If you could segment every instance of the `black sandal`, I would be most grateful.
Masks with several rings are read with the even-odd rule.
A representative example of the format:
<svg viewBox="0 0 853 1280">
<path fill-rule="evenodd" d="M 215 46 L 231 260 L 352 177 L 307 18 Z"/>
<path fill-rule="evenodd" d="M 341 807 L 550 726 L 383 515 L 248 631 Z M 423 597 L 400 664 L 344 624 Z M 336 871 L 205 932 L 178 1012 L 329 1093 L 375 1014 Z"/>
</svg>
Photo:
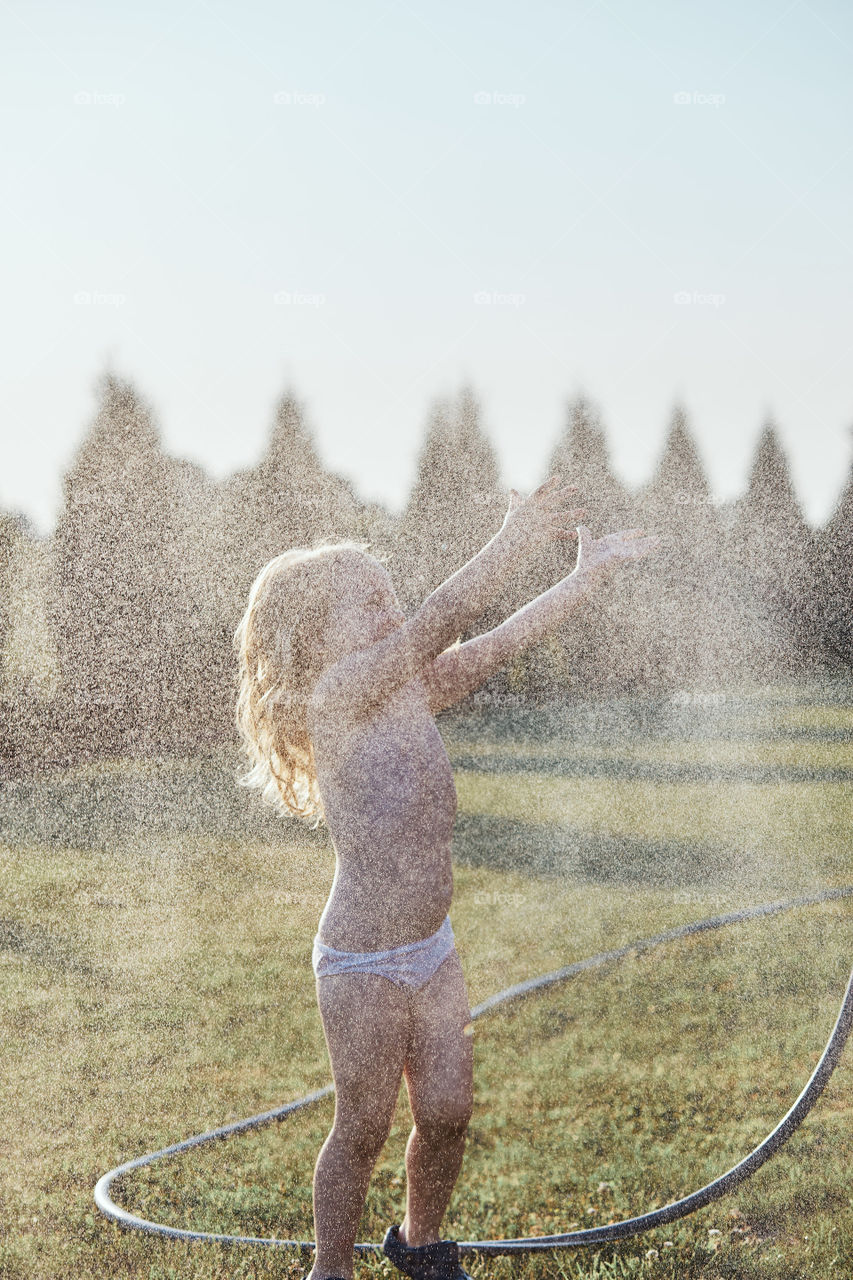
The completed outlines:
<svg viewBox="0 0 853 1280">
<path fill-rule="evenodd" d="M 383 1252 L 398 1269 L 413 1280 L 473 1280 L 459 1265 L 459 1247 L 456 1241 L 448 1239 L 413 1247 L 405 1245 L 399 1240 L 399 1226 L 390 1226 L 383 1242 Z"/>
</svg>

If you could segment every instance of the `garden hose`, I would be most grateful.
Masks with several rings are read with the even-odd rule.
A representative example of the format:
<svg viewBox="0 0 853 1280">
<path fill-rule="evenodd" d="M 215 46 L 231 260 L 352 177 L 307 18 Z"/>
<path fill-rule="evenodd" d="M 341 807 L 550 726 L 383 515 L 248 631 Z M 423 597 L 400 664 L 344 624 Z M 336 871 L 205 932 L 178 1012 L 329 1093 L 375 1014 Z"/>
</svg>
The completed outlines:
<svg viewBox="0 0 853 1280">
<path fill-rule="evenodd" d="M 553 1235 L 506 1239 L 459 1241 L 460 1253 L 509 1254 L 596 1245 L 637 1235 L 677 1220 L 722 1197 L 745 1180 L 785 1144 L 815 1104 L 837 1064 L 853 1024 L 853 976 L 852 972 L 838 1017 L 823 1054 L 799 1097 L 770 1134 L 749 1154 L 721 1176 L 687 1196 L 639 1216 L 600 1226 Z M 314 1242 L 213 1233 L 171 1227 L 138 1217 L 117 1205 L 109 1195 L 113 1180 L 163 1158 L 279 1120 L 332 1094 L 335 1085 L 329 1084 L 316 1091 L 271 1110 L 188 1139 L 158 1151 L 138 1157 L 102 1175 L 94 1190 L 94 1200 L 100 1211 L 123 1227 L 181 1240 L 274 1246 L 309 1252 L 314 1251 Z M 593 968 L 677 939 L 764 916 L 853 895 L 853 885 L 825 891 L 817 895 L 756 906 L 690 923 L 591 957 L 508 988 L 489 997 L 471 1011 L 472 1021 L 512 999 L 520 998 Z M 356 1242 L 355 1250 L 382 1252 L 381 1243 Z"/>
</svg>

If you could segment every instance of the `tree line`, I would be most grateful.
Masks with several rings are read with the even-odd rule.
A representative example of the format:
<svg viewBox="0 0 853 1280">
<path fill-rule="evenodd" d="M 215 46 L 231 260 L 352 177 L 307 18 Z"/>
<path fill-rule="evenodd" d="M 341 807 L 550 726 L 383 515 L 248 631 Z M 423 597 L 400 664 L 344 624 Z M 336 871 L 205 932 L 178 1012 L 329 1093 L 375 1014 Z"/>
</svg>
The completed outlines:
<svg viewBox="0 0 853 1280">
<path fill-rule="evenodd" d="M 509 499 L 472 389 L 435 402 L 428 419 L 409 500 L 399 516 L 361 498 L 349 481 L 323 467 L 299 400 L 288 390 L 278 403 L 265 452 L 256 464 L 217 483 L 199 465 L 166 454 L 151 410 L 132 383 L 109 372 L 100 379 L 97 413 L 64 479 L 62 510 L 50 546 L 54 571 L 45 620 L 56 655 L 57 680 L 49 696 L 25 679 L 5 679 L 0 761 L 57 762 L 93 755 L 155 750 L 196 750 L 231 738 L 235 674 L 231 640 L 253 579 L 264 562 L 287 547 L 351 537 L 367 543 L 386 562 L 405 610 L 410 611 L 498 531 Z M 724 689 L 740 684 L 846 674 L 853 664 L 853 475 L 825 526 L 813 531 L 802 515 L 776 426 L 769 420 L 762 430 L 742 495 L 720 504 L 710 489 L 683 407 L 675 406 L 656 472 L 639 491 L 629 491 L 613 472 L 601 415 L 581 394 L 572 401 L 546 468 L 576 484 L 593 533 L 638 526 L 662 535 L 661 551 L 610 580 L 554 633 L 489 681 L 480 700 L 537 702 L 647 690 Z M 575 553 L 562 543 L 537 556 L 467 635 L 486 629 L 572 570 Z M 0 653 L 7 652 L 13 625 L 11 602 L 33 538 L 20 518 L 0 513 Z"/>
</svg>

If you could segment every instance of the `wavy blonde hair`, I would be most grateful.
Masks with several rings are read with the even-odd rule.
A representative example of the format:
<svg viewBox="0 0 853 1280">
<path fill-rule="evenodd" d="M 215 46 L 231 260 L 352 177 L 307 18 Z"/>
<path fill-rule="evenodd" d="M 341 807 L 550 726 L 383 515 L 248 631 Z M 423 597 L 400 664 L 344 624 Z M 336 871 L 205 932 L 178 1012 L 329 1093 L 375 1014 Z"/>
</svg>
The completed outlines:
<svg viewBox="0 0 853 1280">
<path fill-rule="evenodd" d="M 303 819 L 316 818 L 312 830 L 325 820 L 307 719 L 308 702 L 324 663 L 326 630 L 332 602 L 336 595 L 338 569 L 346 554 L 366 555 L 370 544 L 345 541 L 289 550 L 265 564 L 250 589 L 248 604 L 234 637 L 239 663 L 239 685 L 235 719 L 251 768 L 240 780 L 242 785 L 259 788 L 263 799 L 288 815 Z"/>
</svg>

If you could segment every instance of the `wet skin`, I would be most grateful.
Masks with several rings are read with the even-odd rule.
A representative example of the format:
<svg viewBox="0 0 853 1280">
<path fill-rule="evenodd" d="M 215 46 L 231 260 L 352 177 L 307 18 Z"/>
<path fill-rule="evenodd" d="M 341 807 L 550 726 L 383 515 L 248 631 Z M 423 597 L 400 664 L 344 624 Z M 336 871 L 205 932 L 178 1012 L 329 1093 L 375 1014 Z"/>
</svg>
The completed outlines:
<svg viewBox="0 0 853 1280">
<path fill-rule="evenodd" d="M 523 648 L 539 639 L 582 599 L 591 578 L 578 570 L 492 631 L 455 650 L 446 648 L 483 610 L 519 555 L 538 538 L 563 536 L 566 517 L 554 509 L 553 477 L 524 504 L 513 494 L 511 527 L 431 596 L 408 627 L 402 645 L 392 633 L 406 623 L 386 570 L 373 558 L 357 554 L 347 558 L 322 641 L 327 661 L 309 700 L 308 723 L 323 806 L 337 859 L 333 887 L 320 921 L 320 937 L 328 946 L 347 951 L 385 950 L 430 936 L 440 925 L 450 905 L 453 885 L 450 847 L 457 800 L 451 767 L 434 719 L 433 710 L 457 702 Z M 371 1173 L 390 1128 L 403 1075 L 415 1121 L 406 1149 L 407 1201 L 399 1239 L 413 1246 L 436 1240 L 461 1164 L 473 1100 L 470 1012 L 460 961 L 455 949 L 421 988 L 402 987 L 375 973 L 345 973 L 317 978 L 317 996 L 335 1082 L 335 1123 L 318 1158 L 313 1186 L 317 1250 L 309 1280 L 353 1276 L 353 1247 Z M 595 566 L 646 553 L 653 543 L 638 530 L 595 539 L 580 525 L 578 564 Z"/>
<path fill-rule="evenodd" d="M 406 1212 L 400 1225 L 400 1240 L 416 1245 L 439 1239 L 439 1228 L 461 1165 L 473 1100 L 473 1046 L 469 1035 L 470 1009 L 459 956 L 454 949 L 421 988 L 401 987 L 379 974 L 345 973 L 316 979 L 317 997 L 335 1083 L 335 1123 L 319 1154 L 314 1177 L 314 1211 L 317 1246 L 310 1280 L 353 1276 L 353 1246 L 373 1167 L 390 1131 L 401 1081 L 404 1077 L 415 1124 L 406 1145 Z M 453 885 L 450 850 L 457 799 L 450 763 L 430 709 L 425 681 L 416 676 L 370 707 L 369 712 L 341 697 L 325 697 L 321 679 L 309 706 L 308 723 L 325 815 L 336 855 L 336 870 L 330 897 L 320 919 L 319 935 L 326 944 L 344 951 L 382 951 L 429 936 L 437 930 L 450 907 Z M 326 640 L 333 661 L 378 642 L 405 621 L 386 570 L 365 557 L 353 565 Z"/>
<path fill-rule="evenodd" d="M 417 677 L 393 692 L 367 715 L 341 701 L 312 699 L 309 722 L 320 790 L 336 856 L 336 869 L 331 895 L 319 921 L 320 940 L 339 951 L 381 951 L 428 937 L 440 927 L 450 906 L 452 892 L 451 843 L 457 800 L 451 765 L 430 709 L 425 681 Z M 354 579 L 337 645 L 348 652 L 376 642 L 404 621 L 386 570 L 367 558 L 354 568 Z"/>
</svg>

